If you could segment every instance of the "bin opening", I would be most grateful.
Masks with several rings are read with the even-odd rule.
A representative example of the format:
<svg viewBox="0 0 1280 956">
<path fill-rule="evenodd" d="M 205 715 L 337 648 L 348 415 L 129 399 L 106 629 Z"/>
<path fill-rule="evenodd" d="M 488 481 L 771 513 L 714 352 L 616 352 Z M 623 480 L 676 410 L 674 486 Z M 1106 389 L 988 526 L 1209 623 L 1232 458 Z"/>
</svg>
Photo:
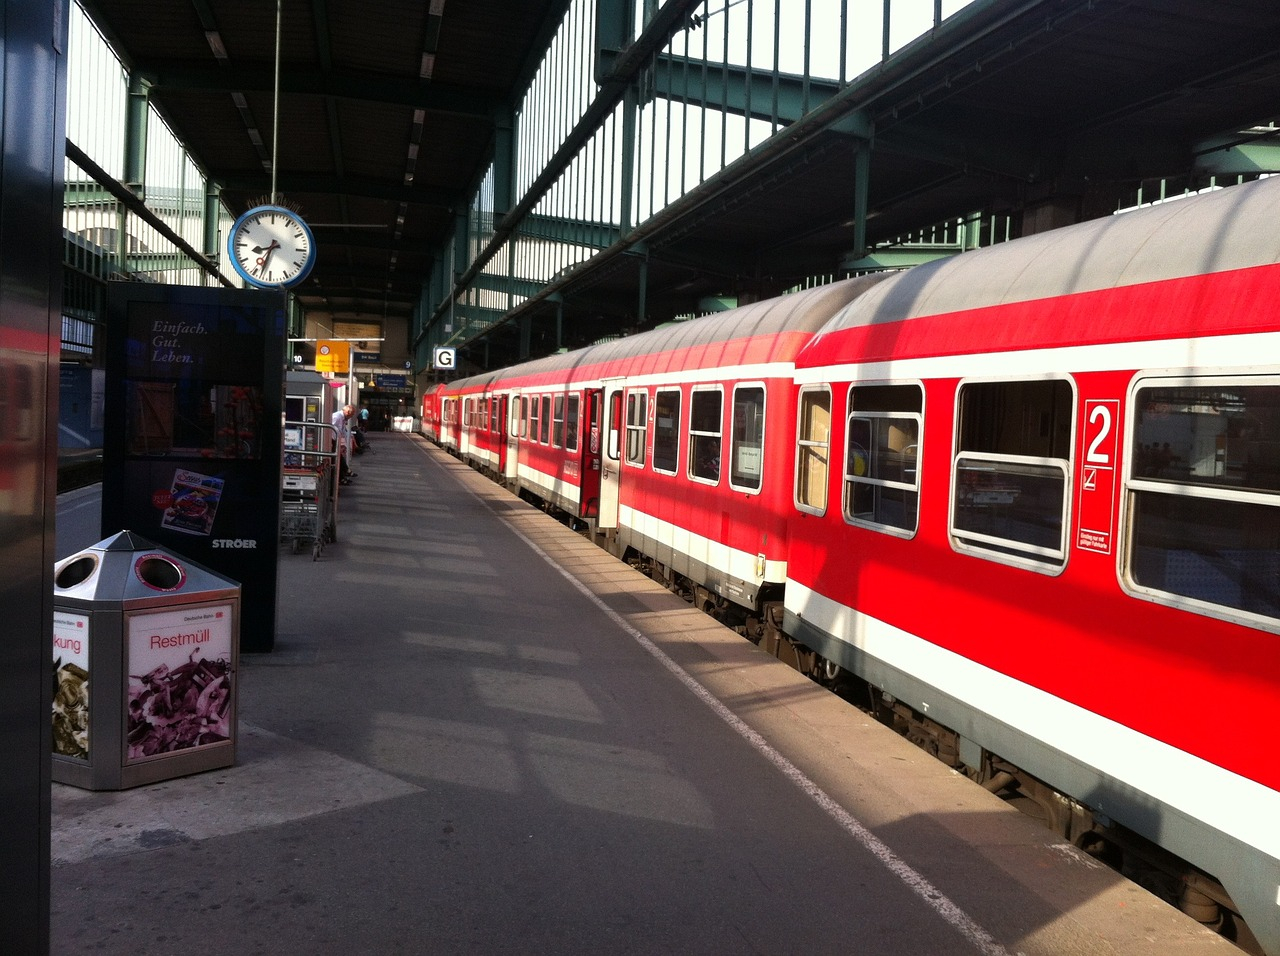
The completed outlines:
<svg viewBox="0 0 1280 956">
<path fill-rule="evenodd" d="M 98 565 L 97 557 L 90 555 L 84 555 L 70 562 L 60 569 L 55 577 L 55 586 L 62 589 L 72 588 L 82 583 L 92 576 Z"/>
<path fill-rule="evenodd" d="M 182 568 L 164 556 L 152 554 L 140 558 L 135 565 L 135 571 L 138 577 L 144 584 L 159 590 L 172 591 L 182 586 L 185 579 L 185 574 Z"/>
</svg>

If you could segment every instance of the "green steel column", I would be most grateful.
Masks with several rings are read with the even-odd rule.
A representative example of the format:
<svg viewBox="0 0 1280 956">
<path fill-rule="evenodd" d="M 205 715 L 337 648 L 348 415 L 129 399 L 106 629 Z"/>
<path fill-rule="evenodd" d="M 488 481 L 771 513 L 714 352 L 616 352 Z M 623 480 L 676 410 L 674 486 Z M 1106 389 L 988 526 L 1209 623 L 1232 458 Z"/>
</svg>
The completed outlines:
<svg viewBox="0 0 1280 956">
<path fill-rule="evenodd" d="M 637 117 L 639 109 L 639 94 L 633 84 L 626 91 L 622 105 L 622 146 L 621 181 L 619 185 L 619 223 L 620 235 L 624 237 L 634 228 L 633 215 L 633 199 L 635 176 L 635 159 L 637 128 Z"/>
<path fill-rule="evenodd" d="M 855 154 L 855 195 L 854 238 L 855 258 L 860 258 L 866 254 L 866 230 L 868 210 L 869 176 L 871 147 L 868 142 L 859 146 Z"/>
<path fill-rule="evenodd" d="M 647 306 L 647 288 L 649 256 L 647 244 L 641 243 L 635 247 L 641 256 L 638 286 L 637 321 L 641 326 L 645 322 Z"/>
<path fill-rule="evenodd" d="M 556 352 L 559 352 L 563 347 L 563 316 L 564 314 L 562 297 L 558 293 L 554 295 L 556 310 Z"/>
<path fill-rule="evenodd" d="M 203 218 L 203 253 L 214 264 L 221 264 L 221 248 L 219 227 L 221 207 L 220 197 L 221 185 L 207 179 Z M 205 274 L 203 284 L 210 284 L 214 281 Z"/>
<path fill-rule="evenodd" d="M 634 0 L 596 0 L 595 27 L 595 42 L 597 53 L 595 61 L 595 70 L 597 82 L 604 82 L 613 58 L 600 57 L 600 51 L 621 51 L 634 39 Z"/>
<path fill-rule="evenodd" d="M 601 51 L 622 51 L 634 41 L 635 0 L 596 0 L 596 81 L 606 78 L 614 58 L 601 56 Z M 634 161 L 639 94 L 633 85 L 626 91 L 622 106 L 622 157 L 621 182 L 619 186 L 620 204 L 620 235 L 625 236 L 633 226 Z M 652 5 L 646 0 L 646 18 L 652 15 Z"/>
<path fill-rule="evenodd" d="M 464 303 L 458 301 L 463 292 L 459 287 L 459 282 L 469 263 L 469 208 L 465 208 L 455 214 L 455 231 L 449 283 L 450 311 L 449 332 L 455 333 L 461 330 L 461 326 L 469 321 Z M 458 305 L 462 305 L 461 315 L 456 314 Z"/>
<path fill-rule="evenodd" d="M 140 199 L 145 200 L 145 175 L 150 83 L 142 76 L 134 75 L 130 77 L 127 102 L 124 153 L 124 184 Z M 117 208 L 116 260 L 118 269 L 122 272 L 129 273 L 128 211 L 121 203 Z"/>
<path fill-rule="evenodd" d="M 124 152 L 124 184 L 141 199 L 145 199 L 145 178 L 150 81 L 136 74 L 130 77 L 128 93 Z"/>
<path fill-rule="evenodd" d="M 507 107 L 495 121 L 494 158 L 494 198 L 493 223 L 499 223 L 513 207 L 516 188 L 516 146 L 514 111 Z M 506 283 L 506 310 L 515 308 L 515 241 L 507 244 Z"/>
</svg>

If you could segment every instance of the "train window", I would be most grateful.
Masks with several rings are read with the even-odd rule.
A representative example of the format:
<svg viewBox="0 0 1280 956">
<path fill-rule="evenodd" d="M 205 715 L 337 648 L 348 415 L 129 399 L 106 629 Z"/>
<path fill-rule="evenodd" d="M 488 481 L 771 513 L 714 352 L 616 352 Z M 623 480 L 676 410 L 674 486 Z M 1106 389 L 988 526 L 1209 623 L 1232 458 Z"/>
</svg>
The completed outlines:
<svg viewBox="0 0 1280 956">
<path fill-rule="evenodd" d="M 607 437 L 605 449 L 605 453 L 610 460 L 617 461 L 620 455 L 620 432 L 622 428 L 621 407 L 622 397 L 620 392 L 614 391 L 609 394 L 609 402 L 606 421 Z"/>
<path fill-rule="evenodd" d="M 565 425 L 565 447 L 569 452 L 578 450 L 579 412 L 580 397 L 576 394 L 567 397 L 567 407 Z"/>
<path fill-rule="evenodd" d="M 510 417 L 508 434 L 511 436 L 520 436 L 521 399 L 517 396 L 512 396 L 510 407 Z"/>
<path fill-rule="evenodd" d="M 689 448 L 688 475 L 694 479 L 715 483 L 719 482 L 721 449 L 723 393 L 720 387 L 695 387 L 691 393 L 689 428 Z"/>
<path fill-rule="evenodd" d="M 1135 391 L 1128 497 L 1127 577 L 1131 585 L 1144 592 L 1180 599 L 1211 613 L 1275 627 L 1280 615 L 1280 380 L 1202 379 L 1142 384 Z"/>
<path fill-rule="evenodd" d="M 950 532 L 957 547 L 1039 570 L 1060 570 L 1065 563 L 1066 506 L 1072 424 L 1073 392 L 1068 380 L 1056 379 L 1006 382 L 981 382 L 962 384 L 958 398 L 959 411 Z"/>
<path fill-rule="evenodd" d="M 540 403 L 538 397 L 534 396 L 530 402 L 530 411 L 529 434 L 531 441 L 538 442 L 539 428 L 539 409 Z"/>
<path fill-rule="evenodd" d="M 678 473 L 679 451 L 681 391 L 677 389 L 661 389 L 656 392 L 654 403 L 654 435 L 653 466 L 655 470 L 671 474 Z"/>
<path fill-rule="evenodd" d="M 559 448 L 564 446 L 565 414 L 565 396 L 561 394 L 554 395 L 552 442 L 553 446 Z"/>
<path fill-rule="evenodd" d="M 802 388 L 799 398 L 795 500 L 796 506 L 803 511 L 820 515 L 826 512 L 831 414 L 831 392 L 827 386 Z"/>
<path fill-rule="evenodd" d="M 627 395 L 626 452 L 626 460 L 629 465 L 643 466 L 645 462 L 647 430 L 647 392 L 632 392 Z"/>
<path fill-rule="evenodd" d="M 850 387 L 847 441 L 844 477 L 844 506 L 846 519 L 854 523 L 871 525 L 883 530 L 912 533 L 916 530 L 918 506 L 918 452 L 922 418 L 923 394 L 919 385 L 863 385 Z"/>
<path fill-rule="evenodd" d="M 551 429 L 552 425 L 551 396 L 545 395 L 541 397 L 541 425 L 539 439 L 541 443 L 546 444 L 550 442 Z"/>
<path fill-rule="evenodd" d="M 529 419 L 530 411 L 530 402 L 527 396 L 520 397 L 520 437 L 524 439 L 528 438 L 530 433 Z"/>
<path fill-rule="evenodd" d="M 733 399 L 729 477 L 731 487 L 737 490 L 757 492 L 761 489 L 762 478 L 765 418 L 764 414 L 765 392 L 763 385 L 739 385 L 734 388 Z"/>
</svg>

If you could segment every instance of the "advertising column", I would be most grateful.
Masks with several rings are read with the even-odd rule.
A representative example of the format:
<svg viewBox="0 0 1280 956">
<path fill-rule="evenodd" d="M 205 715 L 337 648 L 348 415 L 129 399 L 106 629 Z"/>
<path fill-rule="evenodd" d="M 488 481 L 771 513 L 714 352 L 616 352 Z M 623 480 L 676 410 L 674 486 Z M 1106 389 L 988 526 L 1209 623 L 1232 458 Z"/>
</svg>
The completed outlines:
<svg viewBox="0 0 1280 956">
<path fill-rule="evenodd" d="M 109 289 L 102 526 L 104 537 L 123 530 L 137 532 L 242 584 L 240 651 L 271 651 L 275 638 L 284 366 L 284 293 L 249 290 L 111 283 Z"/>
</svg>

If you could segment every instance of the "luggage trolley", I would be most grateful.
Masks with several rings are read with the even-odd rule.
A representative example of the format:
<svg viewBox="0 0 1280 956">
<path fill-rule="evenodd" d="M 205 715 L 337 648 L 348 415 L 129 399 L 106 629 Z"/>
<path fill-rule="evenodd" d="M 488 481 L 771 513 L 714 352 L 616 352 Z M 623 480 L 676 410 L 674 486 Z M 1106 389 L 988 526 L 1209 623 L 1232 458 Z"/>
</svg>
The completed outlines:
<svg viewBox="0 0 1280 956">
<path fill-rule="evenodd" d="M 337 541 L 337 509 L 338 467 L 335 429 L 332 425 L 313 422 L 286 421 L 284 429 L 282 486 L 281 495 L 281 541 L 291 541 L 293 553 L 298 553 L 305 545 L 310 544 L 313 561 L 318 558 L 325 544 Z"/>
</svg>

